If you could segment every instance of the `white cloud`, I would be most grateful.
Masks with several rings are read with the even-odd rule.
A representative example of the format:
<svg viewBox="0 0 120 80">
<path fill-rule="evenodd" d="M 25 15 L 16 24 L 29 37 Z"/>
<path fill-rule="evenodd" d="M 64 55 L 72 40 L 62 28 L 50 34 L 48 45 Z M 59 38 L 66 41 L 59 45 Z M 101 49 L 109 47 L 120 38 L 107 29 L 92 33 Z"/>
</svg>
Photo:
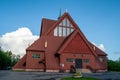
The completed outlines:
<svg viewBox="0 0 120 80">
<path fill-rule="evenodd" d="M 3 50 L 7 51 L 11 50 L 13 54 L 17 54 L 15 55 L 20 54 L 18 55 L 23 56 L 25 53 L 25 49 L 37 39 L 38 39 L 38 36 L 32 34 L 32 32 L 26 27 L 22 27 L 24 28 L 20 28 L 17 30 L 12 32 L 6 33 L 3 35 L 2 36 L 1 38 L 0 36 L 0 46 L 1 46 Z"/>
<path fill-rule="evenodd" d="M 99 48 L 104 51 L 105 51 L 105 48 L 103 44 L 99 44 L 98 47 Z"/>
<path fill-rule="evenodd" d="M 105 49 L 104 44 L 99 44 L 99 45 L 94 43 L 93 41 L 92 44 L 93 44 L 99 48 L 100 49 L 104 51 L 105 51 Z"/>
</svg>

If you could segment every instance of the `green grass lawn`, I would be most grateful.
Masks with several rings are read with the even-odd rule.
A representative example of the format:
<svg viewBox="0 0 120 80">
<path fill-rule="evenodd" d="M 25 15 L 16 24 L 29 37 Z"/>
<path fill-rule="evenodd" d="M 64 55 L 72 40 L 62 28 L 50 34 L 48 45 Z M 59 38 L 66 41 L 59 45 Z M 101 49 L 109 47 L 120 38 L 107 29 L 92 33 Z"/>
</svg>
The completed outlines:
<svg viewBox="0 0 120 80">
<path fill-rule="evenodd" d="M 69 77 L 67 78 L 63 78 L 60 80 L 100 80 L 95 78 L 90 78 L 86 77 L 78 78 Z"/>
</svg>

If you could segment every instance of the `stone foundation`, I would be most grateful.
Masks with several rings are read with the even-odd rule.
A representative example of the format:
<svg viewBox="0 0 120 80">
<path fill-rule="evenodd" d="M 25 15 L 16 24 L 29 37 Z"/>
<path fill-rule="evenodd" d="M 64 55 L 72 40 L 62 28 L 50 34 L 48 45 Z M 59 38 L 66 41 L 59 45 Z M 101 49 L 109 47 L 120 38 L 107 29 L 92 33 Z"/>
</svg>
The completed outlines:
<svg viewBox="0 0 120 80">
<path fill-rule="evenodd" d="M 25 71 L 45 71 L 42 69 L 25 69 Z"/>
<path fill-rule="evenodd" d="M 44 72 L 59 72 L 59 70 L 47 70 Z"/>
</svg>

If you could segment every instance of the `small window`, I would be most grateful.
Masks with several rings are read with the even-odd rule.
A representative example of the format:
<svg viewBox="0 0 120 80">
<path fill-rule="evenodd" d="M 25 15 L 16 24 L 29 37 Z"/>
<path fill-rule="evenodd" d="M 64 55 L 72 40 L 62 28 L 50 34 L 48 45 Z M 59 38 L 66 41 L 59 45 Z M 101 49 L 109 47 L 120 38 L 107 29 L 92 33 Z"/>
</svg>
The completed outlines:
<svg viewBox="0 0 120 80">
<path fill-rule="evenodd" d="M 66 61 L 69 62 L 73 62 L 73 59 L 71 58 L 67 58 Z"/>
<path fill-rule="evenodd" d="M 40 58 L 40 54 L 32 54 L 32 58 Z"/>
<path fill-rule="evenodd" d="M 88 59 L 84 59 L 83 62 L 89 64 L 90 62 L 90 60 Z"/>
<path fill-rule="evenodd" d="M 99 61 L 102 62 L 105 60 L 101 57 L 99 57 Z"/>
</svg>

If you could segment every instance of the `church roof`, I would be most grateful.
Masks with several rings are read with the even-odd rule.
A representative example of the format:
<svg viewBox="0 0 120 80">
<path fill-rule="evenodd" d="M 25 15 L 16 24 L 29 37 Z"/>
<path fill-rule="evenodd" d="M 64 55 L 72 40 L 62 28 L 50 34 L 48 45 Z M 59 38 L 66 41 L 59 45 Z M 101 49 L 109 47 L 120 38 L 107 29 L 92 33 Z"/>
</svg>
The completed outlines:
<svg viewBox="0 0 120 80">
<path fill-rule="evenodd" d="M 75 31 L 67 38 L 66 39 L 61 47 L 58 51 L 58 53 L 61 53 L 64 49 L 70 42 L 77 34 L 81 35 L 82 39 L 83 39 L 85 44 L 86 44 L 93 54 L 93 55 L 97 56 L 95 52 L 93 50 L 90 44 L 89 44 L 87 39 L 83 36 L 82 31 L 81 34 L 79 30 L 77 30 Z M 79 43 L 78 45 L 80 45 Z"/>
<path fill-rule="evenodd" d="M 58 20 L 52 20 L 43 18 L 42 21 L 41 27 L 40 38 L 34 42 L 31 46 L 30 46 L 25 50 L 41 51 L 52 50 L 53 52 L 56 51 L 56 53 L 60 53 L 66 46 L 70 41 L 70 40 L 74 38 L 74 36 L 78 33 L 83 39 L 85 43 L 89 48 L 91 51 L 95 56 L 102 55 L 106 55 L 106 53 L 101 50 L 94 45 L 90 42 L 89 42 L 82 32 L 79 28 L 78 26 L 71 17 L 68 13 L 64 13 Z M 65 37 L 50 36 L 46 35 L 49 34 L 62 20 L 66 17 L 67 17 L 73 25 L 75 29 L 74 32 L 72 32 L 69 36 Z M 48 47 L 46 49 L 45 46 L 45 42 L 47 42 Z M 93 46 L 95 46 L 96 50 L 93 49 Z"/>
<path fill-rule="evenodd" d="M 60 17 L 59 18 L 56 22 L 52 27 L 51 26 L 47 32 L 46 30 L 46 34 L 48 34 L 61 22 L 66 16 L 71 22 L 71 24 L 72 22 L 75 29 L 79 29 L 77 24 L 76 24 L 72 18 L 69 14 L 70 13 L 66 12 Z"/>
<path fill-rule="evenodd" d="M 45 34 L 50 28 L 51 27 L 58 21 L 54 20 L 44 18 L 42 19 L 41 30 L 40 35 L 45 35 Z"/>
<path fill-rule="evenodd" d="M 95 52 L 97 55 L 106 56 L 107 54 L 103 51 L 94 45 L 90 42 L 89 43 L 91 47 Z"/>
<path fill-rule="evenodd" d="M 56 51 L 64 40 L 65 38 L 64 37 L 60 37 L 48 36 L 42 36 L 37 40 L 30 46 L 25 50 L 37 51 L 41 51 L 52 50 L 54 49 Z M 45 48 L 45 42 L 47 42 L 47 48 Z"/>
</svg>

